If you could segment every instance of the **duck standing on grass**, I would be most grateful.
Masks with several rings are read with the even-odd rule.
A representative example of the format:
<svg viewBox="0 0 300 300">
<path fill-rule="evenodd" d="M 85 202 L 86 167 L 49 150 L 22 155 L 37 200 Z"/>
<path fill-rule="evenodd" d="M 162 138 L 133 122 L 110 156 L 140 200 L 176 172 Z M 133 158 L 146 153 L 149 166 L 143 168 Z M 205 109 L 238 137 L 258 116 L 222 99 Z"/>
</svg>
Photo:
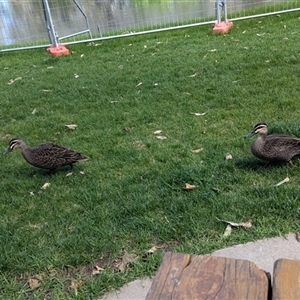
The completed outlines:
<svg viewBox="0 0 300 300">
<path fill-rule="evenodd" d="M 257 139 L 252 143 L 251 150 L 252 154 L 257 157 L 261 159 L 269 162 L 276 161 L 284 161 L 288 162 L 291 167 L 295 167 L 294 166 L 291 159 L 295 156 L 300 154 L 300 138 L 295 137 L 287 135 L 277 134 L 268 135 L 268 128 L 266 123 L 259 123 L 254 126 L 253 130 L 244 138 L 249 138 L 258 133 Z"/>
<path fill-rule="evenodd" d="M 47 169 L 52 173 L 58 168 L 64 166 L 69 165 L 72 169 L 74 163 L 87 160 L 90 158 L 82 154 L 71 149 L 66 148 L 62 146 L 51 143 L 45 143 L 33 148 L 27 145 L 22 139 L 18 138 L 14 138 L 10 141 L 8 149 L 4 152 L 4 156 L 9 153 L 16 148 L 21 148 L 24 159 L 30 164 L 38 168 Z"/>
</svg>

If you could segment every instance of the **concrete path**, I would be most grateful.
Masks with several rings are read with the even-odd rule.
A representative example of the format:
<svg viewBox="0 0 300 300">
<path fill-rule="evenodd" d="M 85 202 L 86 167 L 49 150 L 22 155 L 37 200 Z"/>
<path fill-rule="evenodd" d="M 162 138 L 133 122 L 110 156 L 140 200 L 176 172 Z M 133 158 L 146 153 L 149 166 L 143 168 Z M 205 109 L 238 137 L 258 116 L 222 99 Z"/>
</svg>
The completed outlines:
<svg viewBox="0 0 300 300">
<path fill-rule="evenodd" d="M 289 234 L 284 237 L 279 237 L 261 240 L 238 245 L 231 247 L 222 249 L 212 253 L 211 255 L 231 258 L 248 260 L 253 262 L 260 268 L 273 275 L 273 266 L 275 261 L 280 258 L 284 258 L 296 260 L 300 260 L 300 243 L 295 238 L 295 234 Z M 136 280 L 124 286 L 119 290 L 108 294 L 100 299 L 107 300 L 144 300 L 151 285 L 152 280 L 149 278 Z"/>
</svg>

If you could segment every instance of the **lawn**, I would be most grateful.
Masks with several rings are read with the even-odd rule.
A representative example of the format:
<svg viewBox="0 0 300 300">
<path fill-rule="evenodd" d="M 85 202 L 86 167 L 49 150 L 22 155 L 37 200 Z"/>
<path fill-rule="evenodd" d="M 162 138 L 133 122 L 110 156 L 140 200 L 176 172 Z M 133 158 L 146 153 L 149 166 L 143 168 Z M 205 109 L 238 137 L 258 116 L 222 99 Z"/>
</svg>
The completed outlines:
<svg viewBox="0 0 300 300">
<path fill-rule="evenodd" d="M 299 117 L 300 59 L 298 31 L 300 25 L 299 12 L 283 15 L 237 22 L 228 35 L 213 35 L 211 26 L 207 26 L 127 38 L 70 46 L 71 56 L 55 58 L 48 55 L 45 49 L 6 53 L 0 56 L 1 81 L 0 142 L 4 153 L 11 137 L 21 137 L 32 147 L 48 141 L 69 147 L 90 157 L 89 161 L 77 164 L 72 171 L 68 167 L 58 170 L 52 177 L 45 177 L 45 171 L 33 167 L 24 160 L 19 150 L 1 157 L 0 246 L 0 299 L 93 299 L 136 278 L 154 275 L 165 251 L 204 254 L 231 245 L 299 231 L 299 186 L 300 160 L 293 160 L 296 167 L 292 169 L 285 163 L 267 165 L 251 155 L 250 148 L 252 141 L 244 138 L 257 122 L 268 122 L 270 132 L 300 135 Z M 251 228 L 237 227 L 228 237 L 223 236 L 227 224 L 219 220 L 253 223 Z M 288 176 L 290 181 L 279 186 L 273 186 Z M 186 183 L 193 185 L 195 189 L 185 190 Z M 75 131 L 64 125 L 77 124 Z M 46 183 L 50 183 L 46 189 L 41 188 Z M 225 159 L 228 153 L 233 159 Z"/>
</svg>

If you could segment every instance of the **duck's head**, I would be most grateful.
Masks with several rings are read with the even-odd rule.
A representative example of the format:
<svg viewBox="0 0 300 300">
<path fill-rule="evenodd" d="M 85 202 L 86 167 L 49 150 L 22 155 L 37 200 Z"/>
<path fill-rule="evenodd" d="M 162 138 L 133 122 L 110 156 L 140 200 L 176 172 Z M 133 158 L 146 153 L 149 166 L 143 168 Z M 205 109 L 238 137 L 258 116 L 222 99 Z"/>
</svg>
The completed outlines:
<svg viewBox="0 0 300 300">
<path fill-rule="evenodd" d="M 14 149 L 18 148 L 22 148 L 22 147 L 24 143 L 24 141 L 22 139 L 18 138 L 14 138 L 10 140 L 9 145 L 7 149 L 3 154 L 6 155 L 12 151 Z"/>
<path fill-rule="evenodd" d="M 257 123 L 254 127 L 252 131 L 244 137 L 247 138 L 249 138 L 255 135 L 256 134 L 263 135 L 267 135 L 268 131 L 268 127 L 266 123 Z"/>
</svg>

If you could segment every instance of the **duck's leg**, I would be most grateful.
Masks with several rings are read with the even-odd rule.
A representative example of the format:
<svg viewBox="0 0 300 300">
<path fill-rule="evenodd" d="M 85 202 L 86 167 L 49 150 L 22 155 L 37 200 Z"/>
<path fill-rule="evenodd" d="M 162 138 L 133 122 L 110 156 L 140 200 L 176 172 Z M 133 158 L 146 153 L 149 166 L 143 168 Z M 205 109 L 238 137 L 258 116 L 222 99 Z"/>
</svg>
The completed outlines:
<svg viewBox="0 0 300 300">
<path fill-rule="evenodd" d="M 291 168 L 294 168 L 295 167 L 292 161 L 293 160 L 289 160 L 288 162 Z"/>
<path fill-rule="evenodd" d="M 44 176 L 45 177 L 50 177 L 55 173 L 56 169 L 50 169 L 52 170 L 47 170 L 49 171 L 45 173 Z"/>
</svg>

